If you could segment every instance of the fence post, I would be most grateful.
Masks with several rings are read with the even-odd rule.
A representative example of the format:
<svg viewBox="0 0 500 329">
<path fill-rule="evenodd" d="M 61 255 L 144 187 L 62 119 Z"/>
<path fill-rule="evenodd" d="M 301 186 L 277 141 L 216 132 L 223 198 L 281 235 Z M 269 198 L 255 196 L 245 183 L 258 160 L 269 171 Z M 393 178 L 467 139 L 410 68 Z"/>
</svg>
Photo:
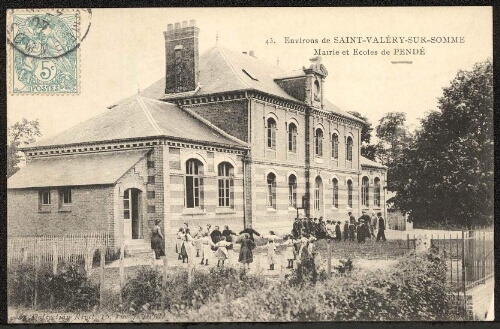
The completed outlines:
<svg viewBox="0 0 500 329">
<path fill-rule="evenodd" d="M 168 265 L 168 261 L 167 256 L 164 256 L 163 261 L 163 268 L 162 287 L 163 287 L 162 292 L 161 305 L 161 309 L 164 310 L 165 308 L 166 295 L 167 277 Z"/>
<path fill-rule="evenodd" d="M 120 248 L 120 255 L 119 266 L 120 284 L 119 303 L 122 304 L 123 304 L 123 290 L 125 281 L 124 264 L 124 242 L 122 241 Z"/>
<path fill-rule="evenodd" d="M 103 245 L 101 245 L 100 256 L 100 265 L 101 269 L 100 278 L 100 302 L 99 306 L 101 311 L 102 311 L 104 299 L 104 278 L 105 258 L 105 246 Z"/>
<path fill-rule="evenodd" d="M 328 276 L 331 276 L 331 259 L 332 255 L 331 244 L 331 240 L 327 240 L 327 272 Z"/>
<path fill-rule="evenodd" d="M 192 281 L 192 258 L 190 254 L 188 257 L 188 265 L 187 263 L 188 271 L 188 285 L 191 285 Z"/>
<path fill-rule="evenodd" d="M 33 304 L 33 309 L 36 310 L 37 306 L 37 301 L 38 283 L 39 270 L 38 265 L 38 256 L 35 251 L 34 257 L 35 277 L 34 295 Z"/>
<path fill-rule="evenodd" d="M 410 238 L 409 240 L 409 234 L 407 234 L 407 249 L 410 250 L 410 246 L 409 242 Z"/>
<path fill-rule="evenodd" d="M 53 274 L 56 275 L 57 273 L 58 263 L 58 259 L 57 246 L 55 242 L 54 241 L 52 245 L 53 253 Z"/>
<path fill-rule="evenodd" d="M 279 276 L 281 282 L 284 278 L 284 268 L 283 264 L 285 259 L 284 260 L 284 256 L 282 253 L 280 256 L 279 267 L 280 265 L 280 271 Z"/>
<path fill-rule="evenodd" d="M 486 255 L 485 240 L 485 236 L 486 232 L 484 230 L 483 233 L 483 241 L 482 260 L 482 279 L 483 279 L 482 283 L 485 283 L 486 273 Z"/>
</svg>

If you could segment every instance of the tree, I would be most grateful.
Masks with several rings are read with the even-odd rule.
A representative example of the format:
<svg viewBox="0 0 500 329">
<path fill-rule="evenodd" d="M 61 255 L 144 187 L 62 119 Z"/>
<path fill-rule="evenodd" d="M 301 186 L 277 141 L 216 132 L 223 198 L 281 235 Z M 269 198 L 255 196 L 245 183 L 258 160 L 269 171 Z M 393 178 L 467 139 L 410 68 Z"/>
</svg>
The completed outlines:
<svg viewBox="0 0 500 329">
<path fill-rule="evenodd" d="M 379 124 L 376 128 L 376 135 L 378 139 L 378 142 L 376 146 L 377 150 L 377 156 L 383 165 L 389 165 L 389 166 L 401 157 L 403 150 L 407 147 L 412 136 L 407 126 L 405 125 L 406 121 L 406 113 L 402 112 L 388 112 L 379 120 Z"/>
<path fill-rule="evenodd" d="M 36 141 L 36 138 L 41 136 L 38 119 L 29 121 L 24 117 L 21 122 L 17 122 L 9 127 L 8 126 L 7 155 L 7 178 L 11 176 L 19 170 L 19 163 L 23 161 L 23 157 L 20 153 L 19 147 L 28 145 Z"/>
<path fill-rule="evenodd" d="M 365 123 L 361 131 L 361 155 L 371 160 L 375 161 L 376 149 L 375 145 L 370 144 L 371 138 L 371 132 L 373 131 L 372 124 L 368 121 L 367 117 L 363 115 L 356 111 L 349 111 L 350 114 L 366 122 Z"/>
<path fill-rule="evenodd" d="M 396 176 L 402 178 L 395 186 L 396 196 L 392 201 L 402 210 L 411 211 L 410 218 L 416 223 L 428 224 L 435 222 L 470 228 L 476 225 L 492 224 L 493 218 L 493 190 L 494 186 L 493 165 L 493 79 L 492 60 L 488 58 L 485 62 L 477 63 L 471 71 L 459 71 L 449 87 L 444 88 L 443 95 L 438 102 L 439 111 L 430 112 L 421 122 L 421 128 L 409 146 L 403 153 L 404 160 L 394 166 L 393 170 Z"/>
</svg>

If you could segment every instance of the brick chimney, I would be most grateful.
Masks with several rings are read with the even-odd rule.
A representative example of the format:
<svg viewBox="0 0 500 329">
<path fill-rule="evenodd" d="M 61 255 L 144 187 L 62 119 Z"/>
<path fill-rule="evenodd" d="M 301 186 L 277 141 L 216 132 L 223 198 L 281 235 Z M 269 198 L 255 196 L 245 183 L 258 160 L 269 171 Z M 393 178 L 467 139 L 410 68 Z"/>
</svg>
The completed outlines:
<svg viewBox="0 0 500 329">
<path fill-rule="evenodd" d="M 167 25 L 167 31 L 163 33 L 165 38 L 166 60 L 166 79 L 165 94 L 194 91 L 198 85 L 199 69 L 198 65 L 199 61 L 198 38 L 199 30 L 196 26 L 195 20 L 190 20 L 189 23 L 185 21 Z"/>
</svg>

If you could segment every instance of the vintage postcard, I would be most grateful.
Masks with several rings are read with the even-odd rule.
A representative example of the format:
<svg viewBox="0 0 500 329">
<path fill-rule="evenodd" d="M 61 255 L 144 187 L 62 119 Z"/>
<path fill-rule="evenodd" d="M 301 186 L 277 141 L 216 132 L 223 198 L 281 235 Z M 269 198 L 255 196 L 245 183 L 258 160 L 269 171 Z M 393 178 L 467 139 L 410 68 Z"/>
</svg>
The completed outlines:
<svg viewBox="0 0 500 329">
<path fill-rule="evenodd" d="M 7 11 L 7 142 L 8 322 L 13 323 L 401 321 L 486 321 L 494 318 L 493 169 L 493 80 L 492 7 L 258 8 L 12 9 Z"/>
</svg>

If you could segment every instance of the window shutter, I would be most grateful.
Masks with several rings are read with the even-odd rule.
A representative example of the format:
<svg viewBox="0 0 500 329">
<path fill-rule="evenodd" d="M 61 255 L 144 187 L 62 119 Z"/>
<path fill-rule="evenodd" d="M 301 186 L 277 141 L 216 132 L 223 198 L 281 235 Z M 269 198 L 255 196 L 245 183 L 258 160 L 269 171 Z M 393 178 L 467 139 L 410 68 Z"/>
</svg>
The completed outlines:
<svg viewBox="0 0 500 329">
<path fill-rule="evenodd" d="M 199 183 L 200 197 L 199 201 L 200 209 L 204 210 L 204 175 L 203 168 L 201 165 L 199 168 Z"/>
<path fill-rule="evenodd" d="M 230 204 L 230 208 L 234 209 L 234 180 L 232 177 L 229 179 L 230 185 L 230 201 L 229 199 Z"/>
<path fill-rule="evenodd" d="M 277 208 L 276 203 L 276 184 L 275 180 L 272 184 L 272 199 L 273 207 L 276 209 Z"/>
</svg>

